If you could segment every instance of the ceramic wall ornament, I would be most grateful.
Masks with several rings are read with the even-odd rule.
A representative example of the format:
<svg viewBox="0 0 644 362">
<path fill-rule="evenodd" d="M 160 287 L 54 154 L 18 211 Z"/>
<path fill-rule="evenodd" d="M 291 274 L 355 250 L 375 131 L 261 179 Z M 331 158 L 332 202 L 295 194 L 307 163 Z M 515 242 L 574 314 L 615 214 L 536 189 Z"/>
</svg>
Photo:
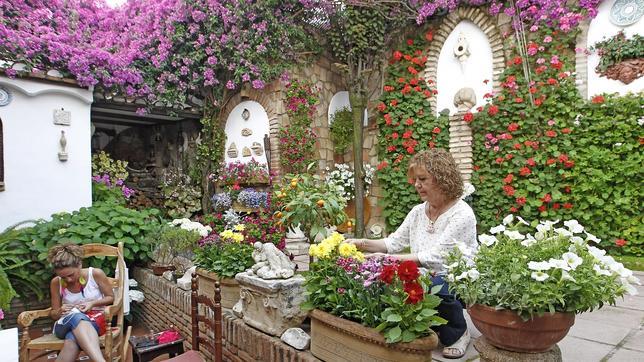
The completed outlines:
<svg viewBox="0 0 644 362">
<path fill-rule="evenodd" d="M 227 151 L 227 154 L 229 158 L 237 158 L 238 156 L 238 151 L 236 146 L 234 142 L 232 143 L 231 143 Z"/>
<path fill-rule="evenodd" d="M 11 103 L 13 96 L 11 92 L 7 89 L 1 86 L 0 87 L 0 107 L 5 106 L 6 106 Z"/>
<path fill-rule="evenodd" d="M 476 97 L 474 89 L 469 87 L 465 87 L 458 90 L 454 96 L 453 104 L 456 106 L 459 112 L 465 112 L 469 110 L 476 105 Z"/>
<path fill-rule="evenodd" d="M 245 157 L 250 157 L 251 155 L 251 149 L 248 147 L 244 147 L 242 151 L 242 156 Z"/>
<path fill-rule="evenodd" d="M 241 132 L 242 136 L 247 137 L 253 134 L 252 130 L 248 128 L 243 128 Z"/>
<path fill-rule="evenodd" d="M 63 108 L 59 109 L 54 109 L 53 112 L 53 120 L 54 124 L 58 125 L 62 125 L 69 126 L 71 123 L 71 112 L 66 110 Z"/>
<path fill-rule="evenodd" d="M 263 146 L 258 142 L 253 142 L 251 148 L 256 156 L 262 156 L 264 153 Z"/>
<path fill-rule="evenodd" d="M 610 21 L 617 26 L 624 27 L 631 25 L 639 21 L 644 14 L 644 0 L 616 0 L 613 5 L 610 12 Z"/>
<path fill-rule="evenodd" d="M 242 118 L 246 121 L 248 121 L 250 117 L 250 111 L 247 109 L 245 107 L 242 113 Z"/>
<path fill-rule="evenodd" d="M 463 32 L 460 32 L 453 50 L 455 56 L 461 64 L 465 63 L 469 57 L 470 53 L 469 44 L 465 35 Z"/>
<path fill-rule="evenodd" d="M 68 154 L 66 150 L 67 141 L 65 135 L 65 131 L 61 130 L 61 135 L 59 140 L 60 148 L 60 152 L 58 152 L 58 157 L 61 162 L 67 161 L 68 159 Z"/>
</svg>

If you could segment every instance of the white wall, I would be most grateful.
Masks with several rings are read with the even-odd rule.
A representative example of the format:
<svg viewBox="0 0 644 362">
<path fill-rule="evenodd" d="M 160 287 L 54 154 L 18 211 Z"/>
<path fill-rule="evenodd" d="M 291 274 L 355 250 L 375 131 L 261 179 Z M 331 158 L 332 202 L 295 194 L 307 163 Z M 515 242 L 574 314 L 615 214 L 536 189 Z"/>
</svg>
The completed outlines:
<svg viewBox="0 0 644 362">
<path fill-rule="evenodd" d="M 631 38 L 633 34 L 638 34 L 642 35 L 644 32 L 644 21 L 642 17 L 638 22 L 625 27 L 621 27 L 613 24 L 610 20 L 610 12 L 615 0 L 606 0 L 601 3 L 598 9 L 598 14 L 596 18 L 592 20 L 588 31 L 588 35 L 586 47 L 589 48 L 593 46 L 604 38 L 607 39 L 615 35 L 621 30 L 623 30 L 627 38 Z M 637 92 L 644 90 L 644 77 L 641 77 L 627 85 L 618 80 L 614 80 L 603 77 L 596 73 L 595 69 L 599 62 L 599 57 L 594 50 L 588 57 L 588 95 L 589 99 L 593 96 L 602 93 L 612 93 L 617 92 L 621 94 L 627 93 L 628 91 Z"/>
<path fill-rule="evenodd" d="M 225 133 L 227 137 L 225 151 L 225 161 L 228 163 L 239 161 L 246 163 L 253 159 L 260 163 L 267 163 L 266 152 L 265 148 L 262 156 L 256 156 L 251 148 L 251 157 L 243 157 L 242 152 L 244 147 L 251 147 L 253 142 L 259 142 L 263 149 L 264 147 L 263 139 L 265 134 L 270 136 L 269 120 L 266 112 L 260 103 L 253 101 L 243 101 L 233 108 L 227 119 L 225 127 Z M 238 152 L 237 158 L 230 158 L 227 153 L 228 149 L 234 141 Z M 250 113 L 249 119 L 245 121 L 242 117 L 242 113 L 244 109 L 248 109 Z M 247 128 L 252 130 L 251 136 L 242 136 L 242 129 Z"/>
<path fill-rule="evenodd" d="M 334 94 L 330 102 L 327 115 L 328 119 L 328 124 L 331 125 L 332 121 L 332 115 L 338 110 L 344 108 L 352 109 L 350 105 L 349 95 L 348 91 L 341 91 Z M 364 112 L 363 125 L 368 126 L 368 113 L 366 108 Z"/>
<path fill-rule="evenodd" d="M 72 211 L 91 204 L 90 106 L 93 100 L 93 96 L 90 90 L 30 80 L 12 79 L 0 76 L 0 85 L 11 92 L 13 99 L 8 105 L 0 107 L 0 116 L 2 120 L 4 133 L 4 153 L 5 191 L 0 191 L 0 231 L 11 225 L 24 220 L 42 218 L 48 219 L 53 212 Z M 71 113 L 71 126 L 54 125 L 53 120 L 53 110 L 63 108 Z M 64 129 L 67 142 L 68 159 L 65 163 L 58 160 L 60 131 Z"/>
<path fill-rule="evenodd" d="M 492 91 L 493 85 L 493 67 L 492 50 L 487 37 L 481 29 L 470 21 L 461 21 L 450 34 L 444 43 L 438 58 L 436 86 L 438 91 L 436 114 L 446 108 L 450 110 L 450 114 L 455 114 L 457 110 L 453 103 L 454 96 L 459 89 L 466 87 L 474 89 L 476 96 L 477 103 L 473 108 L 485 104 L 484 94 Z M 454 49 L 457 43 L 457 38 L 462 31 L 465 35 L 469 44 L 470 55 L 463 65 L 454 55 Z M 488 84 L 484 84 L 485 79 L 489 80 Z"/>
</svg>

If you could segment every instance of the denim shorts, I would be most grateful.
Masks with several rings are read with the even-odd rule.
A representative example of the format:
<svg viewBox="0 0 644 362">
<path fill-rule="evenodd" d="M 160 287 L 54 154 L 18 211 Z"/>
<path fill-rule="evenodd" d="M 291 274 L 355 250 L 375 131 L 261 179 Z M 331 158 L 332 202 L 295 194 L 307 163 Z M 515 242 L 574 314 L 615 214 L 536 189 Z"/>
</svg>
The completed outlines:
<svg viewBox="0 0 644 362">
<path fill-rule="evenodd" d="M 56 337 L 60 339 L 67 339 L 76 340 L 73 334 L 73 330 L 77 327 L 80 322 L 84 320 L 90 322 L 96 331 L 99 332 L 99 328 L 97 324 L 89 318 L 86 314 L 82 313 L 71 313 L 62 317 L 55 323 L 53 328 L 53 332 Z"/>
</svg>

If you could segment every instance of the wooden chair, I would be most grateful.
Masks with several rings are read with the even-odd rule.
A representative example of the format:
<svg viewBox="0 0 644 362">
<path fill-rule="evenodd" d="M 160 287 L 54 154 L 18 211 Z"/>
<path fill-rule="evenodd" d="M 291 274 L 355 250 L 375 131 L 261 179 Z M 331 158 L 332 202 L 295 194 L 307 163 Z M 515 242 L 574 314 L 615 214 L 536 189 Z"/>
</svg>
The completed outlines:
<svg viewBox="0 0 644 362">
<path fill-rule="evenodd" d="M 191 291 L 192 343 L 193 349 L 179 356 L 167 360 L 167 362 L 197 362 L 206 361 L 200 350 L 202 344 L 212 355 L 215 362 L 222 362 L 222 320 L 221 291 L 219 281 L 215 282 L 215 288 L 214 301 L 207 296 L 198 294 L 198 276 L 193 273 L 192 278 Z M 205 337 L 200 335 L 199 322 L 203 322 L 206 327 L 206 335 L 210 330 L 214 335 L 214 341 L 210 341 Z M 199 304 L 204 304 L 204 315 L 199 315 Z M 212 314 L 212 319 L 207 317 Z"/>
<path fill-rule="evenodd" d="M 116 257 L 116 278 L 108 278 L 115 290 L 113 305 L 105 306 L 105 317 L 109 324 L 116 316 L 116 325 L 110 329 L 100 338 L 101 348 L 106 361 L 115 361 L 124 362 L 128 342 L 122 338 L 124 322 L 124 309 L 123 305 L 125 278 L 125 266 L 123 250 L 123 243 L 119 242 L 117 247 L 100 244 L 89 244 L 83 245 L 84 259 L 95 256 Z M 26 362 L 54 351 L 59 351 L 63 348 L 64 340 L 58 338 L 52 334 L 47 335 L 31 340 L 29 333 L 29 328 L 35 319 L 49 317 L 50 308 L 41 310 L 24 311 L 18 317 L 18 324 L 22 329 L 22 337 L 20 351 L 20 362 Z M 35 355 L 30 355 L 33 350 Z"/>
</svg>

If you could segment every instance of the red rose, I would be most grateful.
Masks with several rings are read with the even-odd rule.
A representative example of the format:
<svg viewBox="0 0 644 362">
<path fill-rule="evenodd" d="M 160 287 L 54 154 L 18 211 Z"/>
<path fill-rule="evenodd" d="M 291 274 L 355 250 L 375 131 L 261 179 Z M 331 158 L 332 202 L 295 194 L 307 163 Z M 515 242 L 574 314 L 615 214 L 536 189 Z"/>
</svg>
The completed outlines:
<svg viewBox="0 0 644 362">
<path fill-rule="evenodd" d="M 493 105 L 488 108 L 488 114 L 491 116 L 493 116 L 497 114 L 499 110 L 497 106 Z"/>
<path fill-rule="evenodd" d="M 396 273 L 396 269 L 394 265 L 388 265 L 384 266 L 378 278 L 387 284 L 391 284 Z"/>
<path fill-rule="evenodd" d="M 404 284 L 404 290 L 408 296 L 404 303 L 409 304 L 415 304 L 422 300 L 424 296 L 424 292 L 422 287 L 419 283 L 415 282 L 409 282 Z"/>
<path fill-rule="evenodd" d="M 519 129 L 519 125 L 516 123 L 510 123 L 507 128 L 508 131 L 513 132 L 518 130 Z"/>
<path fill-rule="evenodd" d="M 622 247 L 626 245 L 627 243 L 628 242 L 624 239 L 616 239 L 615 241 L 615 245 L 618 247 Z"/>
<path fill-rule="evenodd" d="M 471 123 L 473 120 L 473 114 L 470 112 L 468 112 L 464 114 L 463 119 L 466 123 Z"/>
<path fill-rule="evenodd" d="M 601 95 L 597 95 L 592 98 L 591 101 L 594 104 L 599 104 L 604 103 L 605 100 L 603 96 Z"/>
<path fill-rule="evenodd" d="M 420 274 L 418 267 L 415 262 L 411 261 L 412 260 L 402 261 L 398 267 L 398 273 L 399 277 L 402 281 L 407 282 L 416 281 Z"/>
</svg>

